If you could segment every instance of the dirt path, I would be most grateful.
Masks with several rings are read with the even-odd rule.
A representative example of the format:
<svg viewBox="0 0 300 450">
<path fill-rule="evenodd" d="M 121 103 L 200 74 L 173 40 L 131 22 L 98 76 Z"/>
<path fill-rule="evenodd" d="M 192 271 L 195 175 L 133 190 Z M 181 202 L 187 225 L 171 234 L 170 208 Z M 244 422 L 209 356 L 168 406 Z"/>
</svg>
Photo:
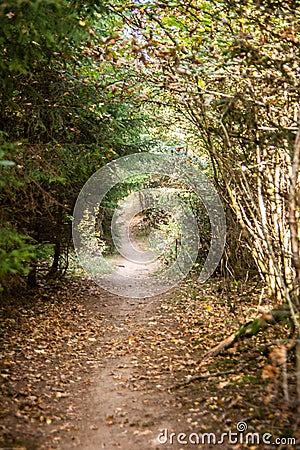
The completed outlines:
<svg viewBox="0 0 300 450">
<path fill-rule="evenodd" d="M 117 274 L 114 280 L 117 292 L 122 293 L 122 280 L 124 276 L 130 278 L 130 292 L 138 298 L 127 298 L 114 295 L 106 291 L 102 291 L 101 297 L 105 299 L 105 307 L 102 316 L 104 331 L 101 341 L 96 343 L 102 355 L 102 360 L 94 374 L 90 391 L 83 401 L 83 410 L 87 416 L 79 418 L 78 429 L 69 442 L 61 442 L 61 449 L 68 450 L 74 448 L 81 450 L 120 449 L 126 450 L 155 449 L 160 448 L 158 436 L 164 429 L 172 430 L 176 428 L 176 414 L 172 413 L 172 398 L 166 391 L 166 387 L 159 384 L 155 377 L 157 370 L 153 370 L 153 380 L 149 370 L 145 372 L 143 354 L 139 351 L 135 351 L 135 341 L 139 335 L 146 333 L 153 325 L 157 326 L 161 313 L 160 308 L 163 296 L 155 297 L 141 298 L 144 283 L 158 267 L 156 262 L 146 265 L 133 262 L 119 255 L 111 260 L 117 270 Z M 97 315 L 101 298 L 90 298 L 87 307 L 91 315 Z M 171 445 L 174 450 L 179 449 L 180 445 Z M 136 248 L 142 247 L 136 242 Z"/>
<path fill-rule="evenodd" d="M 99 278 L 95 277 L 96 282 L 107 291 L 119 296 L 119 295 L 132 298 L 143 298 L 160 294 L 169 290 L 172 284 L 169 280 L 163 279 L 159 274 L 166 271 L 160 258 L 150 249 L 146 239 L 132 235 L 130 240 L 124 238 L 124 242 L 120 240 L 119 244 L 120 253 L 107 257 L 106 260 L 110 266 L 109 274 L 104 274 Z M 125 231 L 123 236 L 127 237 Z"/>
<path fill-rule="evenodd" d="M 160 297 L 132 299 L 122 298 L 99 288 L 91 281 L 70 277 L 59 283 L 44 285 L 16 301 L 0 305 L 1 325 L 0 329 L 1 361 L 0 449 L 37 450 L 112 450 L 116 449 L 129 450 L 197 449 L 254 450 L 267 448 L 264 443 L 249 446 L 246 442 L 232 443 L 208 443 L 208 433 L 213 433 L 218 440 L 223 432 L 236 432 L 238 422 L 246 422 L 249 431 L 259 433 L 271 433 L 273 437 L 294 436 L 298 438 L 297 444 L 277 447 L 283 449 L 300 448 L 299 421 L 295 404 L 286 405 L 283 400 L 279 369 L 275 378 L 266 351 L 269 342 L 280 339 L 285 331 L 279 326 L 242 343 L 237 347 L 203 363 L 203 354 L 236 329 L 237 317 L 244 321 L 256 312 L 253 306 L 260 295 L 252 289 L 252 295 L 241 286 L 232 283 L 229 295 L 223 292 L 222 281 L 214 280 L 203 288 L 190 279 Z M 199 443 L 178 443 L 179 432 L 195 438 L 195 433 L 205 440 Z M 290 397 L 295 397 L 295 378 L 292 372 L 289 382 Z M 168 429 L 168 444 L 158 442 L 159 433 Z M 194 383 L 185 384 L 185 379 L 200 376 Z M 172 432 L 177 435 L 170 443 Z"/>
<path fill-rule="evenodd" d="M 259 380 L 258 371 L 265 363 L 265 359 L 257 353 L 253 354 L 254 347 L 246 348 L 243 356 L 234 353 L 224 358 L 220 357 L 199 369 L 208 328 L 214 328 L 207 347 L 212 346 L 211 338 L 220 339 L 224 332 L 218 321 L 225 306 L 215 306 L 216 311 L 212 312 L 212 300 L 203 305 L 202 313 L 195 307 L 196 299 L 186 301 L 186 285 L 181 293 L 180 286 L 161 297 L 130 299 L 118 297 L 103 291 L 100 297 L 90 298 L 88 306 L 91 315 L 96 314 L 102 297 L 107 302 L 102 315 L 103 335 L 98 345 L 101 362 L 94 371 L 89 390 L 83 392 L 81 413 L 75 430 L 60 442 L 60 450 L 98 450 L 102 449 L 145 450 L 223 449 L 227 450 L 256 449 L 266 449 L 265 443 L 249 446 L 247 442 L 230 442 L 225 438 L 223 443 L 210 441 L 209 432 L 218 440 L 224 431 L 236 432 L 238 422 L 251 423 L 250 432 L 269 432 L 280 436 L 280 426 L 284 417 L 286 427 L 290 427 L 289 436 L 295 435 L 287 411 L 278 407 L 281 401 L 279 391 L 274 395 L 272 380 L 264 386 Z M 185 387 L 184 382 L 187 376 L 200 375 L 207 372 L 220 374 L 215 378 L 210 376 Z M 208 434 L 202 443 L 186 442 L 187 436 Z M 203 331 L 200 351 L 196 349 L 193 333 L 200 335 Z M 281 448 L 296 448 L 293 444 Z M 193 329 L 194 314 L 197 327 Z M 270 400 L 266 400 L 266 389 L 269 394 Z M 168 441 L 164 440 L 167 430 Z M 180 441 L 180 432 L 184 434 Z M 293 407 L 290 412 L 293 417 Z"/>
<path fill-rule="evenodd" d="M 145 331 L 157 319 L 159 304 L 159 299 L 126 299 L 107 295 L 104 322 L 108 324 L 109 331 L 104 334 L 102 343 L 97 343 L 103 349 L 108 349 L 104 352 L 102 362 L 95 373 L 89 393 L 83 400 L 83 410 L 87 415 L 78 422 L 78 430 L 74 433 L 69 442 L 61 442 L 61 449 L 68 449 L 75 448 L 85 450 L 92 450 L 120 448 L 127 450 L 154 449 L 158 448 L 158 435 L 165 427 L 172 431 L 176 427 L 174 411 L 172 414 L 172 398 L 158 382 L 155 384 L 155 371 L 153 371 L 154 380 L 149 384 L 150 373 L 146 374 L 143 366 L 142 355 L 134 352 L 134 336 L 141 330 Z M 90 307 L 91 313 L 97 305 L 96 298 Z M 120 352 L 118 348 L 119 343 L 123 344 Z M 123 346 L 127 340 L 128 350 Z M 171 447 L 176 449 L 181 447 L 175 445 Z"/>
</svg>

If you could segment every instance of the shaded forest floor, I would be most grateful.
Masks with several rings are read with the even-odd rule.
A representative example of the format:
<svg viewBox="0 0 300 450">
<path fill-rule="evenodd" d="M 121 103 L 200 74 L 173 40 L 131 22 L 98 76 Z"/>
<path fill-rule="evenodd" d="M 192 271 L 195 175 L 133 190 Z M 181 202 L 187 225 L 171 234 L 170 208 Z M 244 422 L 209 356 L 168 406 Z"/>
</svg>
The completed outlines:
<svg viewBox="0 0 300 450">
<path fill-rule="evenodd" d="M 283 400 L 281 372 L 269 359 L 269 350 L 288 334 L 285 326 L 278 324 L 210 359 L 203 361 L 203 355 L 242 324 L 256 317 L 260 294 L 259 286 L 234 283 L 228 284 L 212 278 L 205 286 L 198 286 L 195 280 L 189 279 L 163 296 L 143 299 L 129 299 L 117 297 L 99 288 L 90 281 L 69 277 L 62 282 L 39 286 L 37 290 L 21 294 L 18 299 L 2 301 L 1 310 L 1 401 L 0 448 L 31 450 L 72 449 L 91 450 L 110 449 L 200 449 L 218 448 L 223 449 L 300 448 L 299 417 L 294 403 L 295 387 L 292 360 L 288 362 L 289 384 L 291 402 L 288 406 Z M 208 440 L 197 446 L 194 433 L 215 433 L 217 441 L 226 432 L 236 433 L 238 422 L 247 422 L 248 432 L 271 433 L 270 443 L 283 436 L 282 445 L 240 441 L 208 444 Z M 177 442 L 178 433 L 185 433 L 193 441 L 186 444 Z M 168 428 L 168 444 L 158 442 L 158 435 Z M 285 445 L 287 437 L 296 437 L 298 444 Z M 263 298 L 260 307 L 267 310 L 272 308 Z M 176 433 L 171 445 L 169 436 L 172 432 Z M 199 377 L 196 381 L 191 381 L 191 377 Z"/>
</svg>

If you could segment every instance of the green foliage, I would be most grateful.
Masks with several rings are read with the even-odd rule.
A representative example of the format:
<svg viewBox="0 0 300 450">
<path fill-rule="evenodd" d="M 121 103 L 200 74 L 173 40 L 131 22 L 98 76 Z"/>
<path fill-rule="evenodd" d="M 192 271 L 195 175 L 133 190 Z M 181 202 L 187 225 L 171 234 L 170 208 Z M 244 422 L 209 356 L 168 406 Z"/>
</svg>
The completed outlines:
<svg viewBox="0 0 300 450">
<path fill-rule="evenodd" d="M 81 2 L 66 0 L 9 0 L 0 4 L 0 50 L 3 56 L 0 65 L 2 87 L 0 117 L 1 149 L 0 157 L 2 210 L 0 218 L 22 234 L 32 237 L 37 245 L 54 245 L 56 255 L 68 250 L 70 237 L 70 216 L 79 191 L 91 174 L 111 160 L 130 153 L 152 149 L 184 155 L 201 166 L 204 150 L 214 163 L 203 167 L 206 173 L 214 176 L 221 191 L 229 185 L 223 179 L 233 168 L 237 174 L 241 166 L 253 164 L 257 139 L 267 151 L 268 146 L 288 147 L 293 139 L 292 121 L 285 124 L 284 114 L 277 114 L 281 107 L 285 83 L 290 83 L 289 103 L 296 103 L 295 91 L 296 81 L 291 63 L 292 56 L 296 62 L 298 33 L 293 11 L 280 1 L 272 12 L 270 2 L 264 2 L 259 12 L 255 2 L 207 1 L 195 0 L 186 4 L 180 1 L 144 2 L 115 1 Z M 127 185 L 116 186 L 106 199 L 107 218 L 118 200 L 142 185 L 148 180 L 129 180 Z M 187 200 L 197 210 L 203 233 L 201 243 L 204 248 L 211 237 L 207 222 L 191 194 Z M 270 125 L 280 131 L 273 134 L 259 130 Z M 260 19 L 266 24 L 265 30 L 261 30 Z M 286 55 L 286 51 L 292 48 L 295 53 Z M 284 11 L 287 19 L 281 20 Z"/>
<path fill-rule="evenodd" d="M 23 275 L 28 273 L 29 267 L 27 263 L 35 258 L 35 247 L 31 243 L 27 236 L 20 235 L 17 231 L 7 225 L 5 228 L 0 228 L 0 292 L 2 289 L 1 281 L 8 275 L 23 274 Z"/>
<path fill-rule="evenodd" d="M 58 60 L 65 61 L 72 58 L 74 52 L 73 47 L 77 47 L 88 34 L 88 27 L 93 22 L 95 13 L 104 10 L 103 2 L 81 2 L 66 0 L 9 0 L 0 2 L 0 45 L 1 53 L 0 70 L 2 86 L 6 89 L 13 84 L 15 75 L 33 75 L 37 69 Z M 84 20 L 85 14 L 89 17 L 88 21 Z"/>
<path fill-rule="evenodd" d="M 132 193 L 148 187 L 148 182 L 151 175 L 145 174 L 141 175 L 138 175 L 130 177 L 122 182 L 116 185 L 105 195 L 103 200 L 101 206 L 108 208 L 115 209 L 118 205 L 118 203 L 124 199 Z"/>
<path fill-rule="evenodd" d="M 1 23 L 0 34 L 1 56 L 0 68 L 2 87 L 6 89 L 13 84 L 13 77 L 17 74 L 27 74 L 31 73 L 41 64 L 47 64 L 54 57 L 53 52 L 62 51 L 69 45 L 64 37 L 73 32 L 74 24 L 72 19 L 73 13 L 68 2 L 60 0 L 46 0 L 42 2 L 37 0 L 20 0 L 16 1 L 10 0 L 5 2 L 0 2 L 0 19 Z"/>
<path fill-rule="evenodd" d="M 0 166 L 9 167 L 13 166 L 16 164 L 12 161 L 3 159 L 0 159 Z M 0 158 L 3 158 L 5 156 L 5 152 L 4 151 L 0 149 Z"/>
<path fill-rule="evenodd" d="M 0 97 L 0 132 L 1 207 L 0 220 L 14 230 L 17 248 L 3 252 L 6 256 L 13 252 L 13 258 L 5 257 L 5 273 L 22 272 L 22 267 L 27 267 L 29 261 L 21 244 L 23 236 L 29 236 L 38 262 L 47 254 L 49 263 L 53 259 L 52 270 L 58 270 L 61 255 L 69 251 L 72 210 L 79 191 L 90 176 L 103 165 L 115 158 L 145 148 L 145 142 L 139 136 L 147 127 L 145 116 L 131 103 L 135 93 L 129 89 L 126 82 L 130 69 L 116 71 L 108 57 L 104 58 L 107 43 L 112 39 L 113 13 L 108 16 L 105 1 L 83 2 L 63 0 L 13 0 L 0 3 L 0 49 L 2 56 L 0 64 L 0 74 L 2 86 Z M 10 264 L 16 269 L 8 271 Z M 52 255 L 48 251 L 50 246 L 53 250 Z M 119 87 L 114 89 L 116 83 Z"/>
<path fill-rule="evenodd" d="M 283 0 L 239 1 L 192 0 L 188 2 L 163 0 L 159 2 L 137 2 L 133 9 L 132 2 L 116 1 L 114 7 L 123 19 L 123 36 L 122 43 L 118 41 L 109 49 L 112 54 L 123 46 L 121 53 L 124 66 L 130 61 L 143 88 L 144 101 L 172 108 L 190 123 L 199 139 L 199 155 L 205 151 L 210 160 L 214 179 L 220 192 L 246 231 L 239 233 L 248 239 L 248 245 L 242 248 L 250 248 L 259 272 L 268 281 L 271 293 L 280 296 L 293 289 L 297 278 L 290 255 L 291 244 L 288 218 L 290 213 L 289 188 L 292 161 L 296 152 L 295 143 L 299 127 L 299 92 L 300 38 L 299 13 L 296 2 Z M 300 234 L 297 226 L 297 232 L 293 232 L 296 250 L 294 260 L 298 260 Z"/>
</svg>

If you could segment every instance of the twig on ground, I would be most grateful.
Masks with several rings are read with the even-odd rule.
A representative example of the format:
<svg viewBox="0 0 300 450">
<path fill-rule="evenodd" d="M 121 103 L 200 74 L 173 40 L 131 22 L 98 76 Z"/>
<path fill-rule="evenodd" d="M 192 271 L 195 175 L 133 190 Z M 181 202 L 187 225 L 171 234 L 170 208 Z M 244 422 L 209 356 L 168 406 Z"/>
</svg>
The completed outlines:
<svg viewBox="0 0 300 450">
<path fill-rule="evenodd" d="M 211 378 L 216 377 L 220 377 L 225 375 L 237 373 L 236 372 L 235 370 L 227 370 L 229 371 L 218 372 L 212 373 L 208 372 L 194 376 L 188 376 L 185 381 L 182 382 L 169 387 L 169 389 L 177 389 L 181 387 L 186 386 L 191 383 L 198 380 Z"/>
</svg>

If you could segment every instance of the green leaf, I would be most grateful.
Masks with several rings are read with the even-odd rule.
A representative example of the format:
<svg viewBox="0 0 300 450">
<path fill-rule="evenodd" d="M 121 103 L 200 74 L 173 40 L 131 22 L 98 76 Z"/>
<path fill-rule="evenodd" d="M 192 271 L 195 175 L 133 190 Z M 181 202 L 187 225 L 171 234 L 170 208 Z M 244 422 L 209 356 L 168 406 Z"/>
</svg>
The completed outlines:
<svg viewBox="0 0 300 450">
<path fill-rule="evenodd" d="M 12 161 L 6 160 L 0 160 L 0 165 L 5 166 L 13 166 L 16 164 Z"/>
</svg>

